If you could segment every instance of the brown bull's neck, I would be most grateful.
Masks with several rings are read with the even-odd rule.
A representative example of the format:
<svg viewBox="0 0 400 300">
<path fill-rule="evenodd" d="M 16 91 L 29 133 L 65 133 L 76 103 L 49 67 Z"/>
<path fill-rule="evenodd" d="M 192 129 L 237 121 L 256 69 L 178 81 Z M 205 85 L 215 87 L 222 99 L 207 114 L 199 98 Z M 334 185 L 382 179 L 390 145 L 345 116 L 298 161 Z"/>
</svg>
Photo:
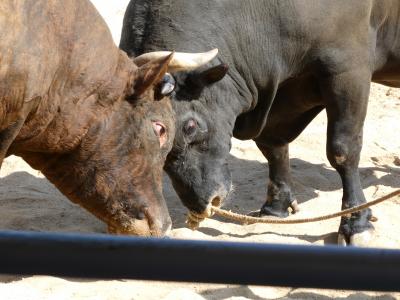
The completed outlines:
<svg viewBox="0 0 400 300">
<path fill-rule="evenodd" d="M 95 78 L 90 86 L 82 86 L 79 79 L 67 77 L 65 81 L 55 79 L 47 94 L 41 98 L 40 102 L 28 115 L 22 128 L 10 148 L 8 154 L 21 154 L 22 149 L 27 149 L 31 152 L 62 153 L 70 151 L 79 145 L 91 126 L 94 126 L 100 122 L 106 122 L 121 103 L 127 93 L 129 93 L 134 79 L 134 74 L 136 67 L 130 59 L 123 52 L 119 50 L 117 64 L 110 71 L 107 78 Z M 60 87 L 67 86 L 76 81 L 76 83 L 60 93 Z M 91 82 L 90 78 L 86 78 L 91 74 L 85 74 L 84 82 Z"/>
</svg>

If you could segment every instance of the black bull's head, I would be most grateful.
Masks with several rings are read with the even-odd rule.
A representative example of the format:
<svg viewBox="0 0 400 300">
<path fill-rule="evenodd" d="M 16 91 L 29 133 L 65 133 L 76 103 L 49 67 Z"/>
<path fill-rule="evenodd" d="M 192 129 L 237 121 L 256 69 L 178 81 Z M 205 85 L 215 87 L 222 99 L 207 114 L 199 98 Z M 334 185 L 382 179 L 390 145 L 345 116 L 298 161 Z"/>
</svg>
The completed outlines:
<svg viewBox="0 0 400 300">
<path fill-rule="evenodd" d="M 161 94 L 170 96 L 175 113 L 176 131 L 172 149 L 168 155 L 164 168 L 170 178 L 175 189 L 185 206 L 190 210 L 200 214 L 207 210 L 211 205 L 220 206 L 232 189 L 231 176 L 227 162 L 227 157 L 230 151 L 233 126 L 233 119 L 219 111 L 219 104 L 211 88 L 213 84 L 221 80 L 227 74 L 228 68 L 224 63 L 211 67 L 207 64 L 216 57 L 219 50 L 215 49 L 208 52 L 195 54 L 183 53 L 175 53 L 174 58 L 169 64 L 169 72 L 163 77 Z M 137 64 L 161 57 L 170 52 L 160 51 L 142 55 L 134 60 Z M 225 97 L 229 97 L 229 93 L 225 93 Z"/>
<path fill-rule="evenodd" d="M 222 111 L 219 101 L 226 102 L 224 98 L 229 97 L 229 93 L 216 93 L 213 84 L 221 80 L 226 74 L 228 70 L 227 66 L 223 64 L 210 67 L 204 66 L 193 68 L 189 71 L 185 70 L 172 73 L 164 79 L 174 88 L 170 95 L 173 100 L 173 107 L 176 114 L 176 133 L 173 147 L 167 158 L 164 168 L 168 174 L 176 191 L 184 204 L 188 209 L 196 213 L 201 214 L 208 210 L 211 205 L 220 206 L 231 190 L 231 177 L 227 162 L 227 157 L 229 153 L 234 120 L 229 114 Z M 217 50 L 209 51 L 210 58 L 216 56 Z"/>
</svg>

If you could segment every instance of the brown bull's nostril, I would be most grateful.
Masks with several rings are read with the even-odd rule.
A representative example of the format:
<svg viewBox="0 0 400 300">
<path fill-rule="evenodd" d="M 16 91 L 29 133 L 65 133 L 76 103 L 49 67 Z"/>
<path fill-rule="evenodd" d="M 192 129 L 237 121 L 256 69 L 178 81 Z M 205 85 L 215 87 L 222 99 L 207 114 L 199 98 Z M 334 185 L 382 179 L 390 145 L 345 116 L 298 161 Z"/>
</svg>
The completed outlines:
<svg viewBox="0 0 400 300">
<path fill-rule="evenodd" d="M 145 214 L 143 212 L 139 212 L 137 215 L 137 219 L 142 220 L 145 218 Z"/>
</svg>

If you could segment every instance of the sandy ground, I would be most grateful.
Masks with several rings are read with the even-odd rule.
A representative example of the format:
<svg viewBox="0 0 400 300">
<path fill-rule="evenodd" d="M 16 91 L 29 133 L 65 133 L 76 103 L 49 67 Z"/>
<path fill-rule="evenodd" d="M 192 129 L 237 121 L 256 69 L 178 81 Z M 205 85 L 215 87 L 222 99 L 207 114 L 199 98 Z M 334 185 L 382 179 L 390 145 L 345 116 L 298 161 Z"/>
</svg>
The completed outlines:
<svg viewBox="0 0 400 300">
<path fill-rule="evenodd" d="M 122 281 L 106 281 L 67 279 L 42 276 L 21 277 L 17 276 L 0 276 L 0 300 L 11 299 L 119 299 L 258 299 L 400 299 L 400 294 L 377 293 L 245 286 L 151 282 L 126 280 Z M 105 233 L 105 225 L 79 207 L 71 203 L 46 180 L 41 173 L 32 169 L 18 157 L 8 157 L 3 165 L 0 174 L 0 229 L 70 232 Z M 361 177 L 365 194 L 369 200 L 383 195 L 400 187 L 400 161 L 397 157 L 400 152 L 400 142 L 397 134 L 400 130 L 400 123 L 397 119 L 400 113 L 400 91 L 373 84 L 365 131 L 364 145 L 360 166 Z M 341 202 L 341 186 L 339 177 L 329 164 L 325 155 L 326 114 L 322 112 L 291 146 L 291 163 L 294 184 L 301 210 L 295 217 L 315 216 L 340 210 Z M 251 225 L 243 226 L 213 219 L 205 221 L 199 230 L 194 232 L 185 227 L 186 210 L 180 202 L 166 178 L 165 183 L 165 194 L 173 221 L 172 237 L 186 238 L 296 244 L 316 244 L 321 245 L 335 243 L 339 219 L 301 225 Z M 244 213 L 259 209 L 265 199 L 268 170 L 266 161 L 251 141 L 244 142 L 235 140 L 229 161 L 235 187 L 233 198 L 225 204 L 225 208 Z M 376 234 L 371 246 L 390 248 L 400 248 L 400 213 L 400 199 L 396 198 L 373 208 L 374 213 L 380 220 L 375 224 Z M 127 0 L 92 0 L 110 25 L 114 38 L 118 41 L 122 18 Z"/>
</svg>

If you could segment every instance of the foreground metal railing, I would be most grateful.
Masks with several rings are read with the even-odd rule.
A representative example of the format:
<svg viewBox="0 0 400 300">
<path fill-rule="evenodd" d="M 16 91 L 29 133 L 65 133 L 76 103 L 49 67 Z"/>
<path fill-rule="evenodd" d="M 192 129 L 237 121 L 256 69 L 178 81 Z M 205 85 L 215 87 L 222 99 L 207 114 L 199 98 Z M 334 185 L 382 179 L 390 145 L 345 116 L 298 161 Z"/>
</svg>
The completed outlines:
<svg viewBox="0 0 400 300">
<path fill-rule="evenodd" d="M 388 291 L 400 291 L 400 251 L 396 250 L 327 246 L 302 246 L 250 243 L 222 242 L 128 237 L 95 234 L 91 235 L 4 231 L 0 231 L 0 274 L 33 274 L 91 278 L 105 278 L 114 279 L 119 278 L 195 282 L 265 285 L 276 286 L 325 288 L 338 289 Z"/>
</svg>

